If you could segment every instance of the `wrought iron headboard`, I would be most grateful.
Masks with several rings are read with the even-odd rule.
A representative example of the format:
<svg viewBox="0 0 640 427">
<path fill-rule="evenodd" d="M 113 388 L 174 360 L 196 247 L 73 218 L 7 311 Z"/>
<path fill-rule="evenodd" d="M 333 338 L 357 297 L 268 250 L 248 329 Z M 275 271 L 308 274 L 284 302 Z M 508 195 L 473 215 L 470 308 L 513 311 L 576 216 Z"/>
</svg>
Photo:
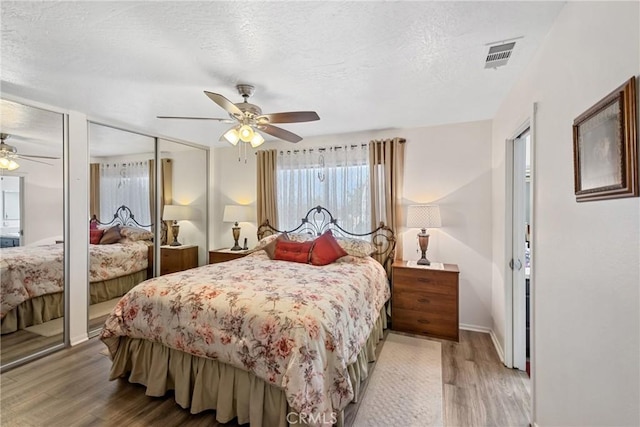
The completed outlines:
<svg viewBox="0 0 640 427">
<path fill-rule="evenodd" d="M 112 219 L 108 222 L 102 222 L 98 220 L 95 214 L 93 214 L 90 223 L 94 223 L 98 225 L 108 226 L 117 225 L 128 226 L 143 227 L 152 227 L 152 224 L 148 225 L 144 225 L 137 222 L 134 215 L 128 206 L 123 205 L 118 208 L 114 214 Z"/>
<path fill-rule="evenodd" d="M 310 209 L 302 219 L 299 226 L 290 230 L 279 230 L 272 226 L 267 220 L 257 228 L 257 236 L 259 240 L 268 235 L 278 233 L 305 233 L 316 237 L 330 229 L 336 237 L 369 238 L 375 249 L 372 257 L 382 264 L 390 278 L 391 268 L 395 255 L 396 239 L 393 230 L 381 222 L 375 230 L 367 233 L 353 233 L 342 228 L 338 223 L 338 219 L 334 218 L 330 211 L 320 205 Z"/>
</svg>

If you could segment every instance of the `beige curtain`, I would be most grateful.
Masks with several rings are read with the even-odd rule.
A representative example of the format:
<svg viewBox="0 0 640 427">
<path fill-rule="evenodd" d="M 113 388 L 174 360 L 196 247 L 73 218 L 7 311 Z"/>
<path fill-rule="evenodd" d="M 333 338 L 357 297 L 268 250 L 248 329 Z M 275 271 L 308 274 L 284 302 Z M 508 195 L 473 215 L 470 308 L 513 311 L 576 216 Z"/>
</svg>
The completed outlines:
<svg viewBox="0 0 640 427">
<path fill-rule="evenodd" d="M 278 228 L 277 201 L 277 172 L 276 168 L 277 156 L 277 150 L 274 149 L 270 150 L 263 150 L 257 151 L 257 222 L 258 226 L 268 219 L 270 224 L 274 227 Z"/>
<path fill-rule="evenodd" d="M 161 165 L 160 210 L 161 213 L 164 208 L 165 204 L 172 204 L 172 159 L 161 159 Z M 155 216 L 156 212 L 156 194 L 155 190 L 156 186 L 155 162 L 153 159 L 149 161 L 149 180 L 150 184 L 149 188 L 150 194 L 150 208 L 152 224 L 156 225 L 156 220 Z M 161 245 L 165 245 L 172 236 L 170 236 L 170 229 L 164 221 L 161 221 Z"/>
<path fill-rule="evenodd" d="M 402 215 L 402 204 L 404 161 L 404 148 L 405 138 L 394 138 L 385 140 L 374 140 L 369 143 L 372 213 L 372 226 L 377 227 L 382 221 L 394 231 L 396 238 L 396 246 L 395 259 L 402 259 L 403 255 L 401 234 L 399 232 L 404 222 Z"/>
<path fill-rule="evenodd" d="M 98 220 L 100 220 L 100 163 L 90 163 L 90 216 L 95 215 Z"/>
</svg>

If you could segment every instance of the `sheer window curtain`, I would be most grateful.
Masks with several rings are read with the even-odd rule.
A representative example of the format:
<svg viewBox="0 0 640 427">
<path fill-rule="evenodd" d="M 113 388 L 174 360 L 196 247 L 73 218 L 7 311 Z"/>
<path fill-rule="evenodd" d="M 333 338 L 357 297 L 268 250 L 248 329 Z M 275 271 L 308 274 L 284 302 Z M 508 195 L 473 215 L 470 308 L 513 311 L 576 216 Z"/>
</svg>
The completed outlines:
<svg viewBox="0 0 640 427">
<path fill-rule="evenodd" d="M 100 217 L 103 222 L 110 221 L 118 207 L 124 205 L 130 208 L 138 223 L 146 225 L 151 224 L 149 189 L 150 187 L 149 166 L 147 161 L 137 161 L 133 162 L 113 163 L 100 163 Z"/>
<path fill-rule="evenodd" d="M 400 230 L 404 223 L 402 215 L 402 204 L 404 161 L 404 148 L 405 138 L 394 138 L 385 140 L 374 140 L 369 143 L 371 180 L 371 196 L 372 200 L 371 221 L 377 227 L 381 221 L 395 232 L 396 240 L 396 248 L 395 259 L 403 259 L 402 237 Z"/>
<path fill-rule="evenodd" d="M 371 201 L 369 161 L 369 146 L 364 144 L 357 145 L 282 151 L 278 154 L 277 167 L 277 189 L 278 229 L 285 230 L 297 227 L 308 210 L 319 205 L 326 207 L 334 216 L 342 228 L 355 233 L 366 233 L 371 231 Z"/>
</svg>

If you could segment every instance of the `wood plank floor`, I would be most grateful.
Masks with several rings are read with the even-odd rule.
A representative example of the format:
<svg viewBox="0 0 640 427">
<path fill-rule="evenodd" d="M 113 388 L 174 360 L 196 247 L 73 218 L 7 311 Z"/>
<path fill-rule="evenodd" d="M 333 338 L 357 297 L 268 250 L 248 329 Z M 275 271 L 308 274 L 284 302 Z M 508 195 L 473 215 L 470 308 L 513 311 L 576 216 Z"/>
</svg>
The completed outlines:
<svg viewBox="0 0 640 427">
<path fill-rule="evenodd" d="M 56 353 L 0 375 L 0 425 L 25 427 L 54 426 L 219 426 L 212 411 L 193 415 L 178 406 L 170 394 L 160 399 L 144 395 L 144 387 L 128 383 L 124 380 L 107 381 L 110 364 L 104 345 L 95 337 L 86 343 Z M 442 340 L 444 424 L 450 426 L 527 426 L 530 401 L 527 374 L 502 367 L 488 334 L 461 331 L 459 344 Z M 345 425 L 352 426 L 358 405 L 349 405 L 345 413 Z M 236 426 L 233 422 L 223 426 Z"/>
</svg>

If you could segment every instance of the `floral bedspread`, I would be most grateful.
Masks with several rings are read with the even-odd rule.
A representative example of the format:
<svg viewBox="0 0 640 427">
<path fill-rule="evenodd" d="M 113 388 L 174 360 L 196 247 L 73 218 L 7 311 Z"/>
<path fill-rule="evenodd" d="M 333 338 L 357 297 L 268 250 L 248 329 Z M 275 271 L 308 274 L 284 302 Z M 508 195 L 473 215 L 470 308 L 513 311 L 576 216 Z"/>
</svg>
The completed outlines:
<svg viewBox="0 0 640 427">
<path fill-rule="evenodd" d="M 148 280 L 138 285 L 123 297 L 106 321 L 101 337 L 114 356 L 121 336 L 151 340 L 190 354 L 217 360 L 250 372 L 285 391 L 290 406 L 299 412 L 329 421 L 332 410 L 342 410 L 355 396 L 348 375 L 347 366 L 355 361 L 372 330 L 381 309 L 391 295 L 383 267 L 371 258 L 345 257 L 335 263 L 321 267 L 284 261 L 271 261 L 263 250 L 233 261 L 209 265 Z"/>
<path fill-rule="evenodd" d="M 1 318 L 21 303 L 31 298 L 47 294 L 62 292 L 64 286 L 63 275 L 64 266 L 63 245 L 59 244 L 49 245 L 17 247 L 0 249 L 0 286 Z M 142 270 L 147 268 L 148 248 L 147 243 L 139 241 L 122 244 L 104 245 L 90 245 L 90 257 L 89 278 L 90 282 L 112 279 Z"/>
<path fill-rule="evenodd" d="M 126 243 L 120 243 L 105 245 L 90 245 L 89 280 L 91 282 L 107 280 L 130 274 L 147 268 L 148 264 L 148 248 L 151 243 L 146 241 L 131 241 Z"/>
</svg>

